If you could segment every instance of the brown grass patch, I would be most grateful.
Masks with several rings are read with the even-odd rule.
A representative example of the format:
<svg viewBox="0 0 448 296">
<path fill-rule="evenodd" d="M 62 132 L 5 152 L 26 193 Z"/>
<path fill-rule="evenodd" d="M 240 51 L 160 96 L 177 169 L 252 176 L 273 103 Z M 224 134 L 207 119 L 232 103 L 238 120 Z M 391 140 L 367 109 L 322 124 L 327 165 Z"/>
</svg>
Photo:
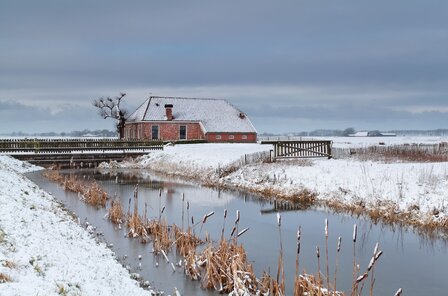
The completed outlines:
<svg viewBox="0 0 448 296">
<path fill-rule="evenodd" d="M 7 268 L 12 269 L 16 268 L 16 264 L 13 262 L 8 260 L 4 260 L 2 263 L 3 266 Z"/>
<path fill-rule="evenodd" d="M 96 206 L 105 207 L 108 197 L 107 193 L 95 182 L 93 182 L 88 185 L 85 189 L 84 193 L 83 194 L 84 197 L 86 202 L 91 205 Z"/>
<path fill-rule="evenodd" d="M 204 273 L 202 279 L 202 286 L 206 289 L 213 289 L 222 293 L 229 293 L 235 290 L 243 290 L 247 291 L 252 295 L 256 294 L 257 289 L 256 280 L 253 270 L 252 265 L 248 263 L 246 253 L 242 245 L 237 245 L 235 240 L 228 242 L 225 240 L 221 240 L 217 246 L 210 245 L 199 255 L 200 261 L 205 262 Z"/>
<path fill-rule="evenodd" d="M 121 201 L 118 197 L 111 202 L 111 206 L 108 210 L 108 218 L 115 224 L 122 224 L 125 216 L 122 205 Z"/>
<path fill-rule="evenodd" d="M 4 273 L 0 273 L 0 283 L 12 282 L 12 280 L 9 275 L 8 275 Z"/>
<path fill-rule="evenodd" d="M 186 257 L 191 253 L 194 253 L 197 247 L 198 246 L 204 242 L 198 238 L 198 237 L 194 235 L 190 227 L 185 232 L 175 225 L 173 225 L 174 236 L 175 240 L 176 248 L 177 251 L 181 256 Z"/>
<path fill-rule="evenodd" d="M 168 250 L 172 246 L 173 242 L 173 238 L 171 228 L 165 220 L 158 221 L 154 220 L 149 222 L 147 228 L 149 233 L 153 238 L 153 244 L 155 252 L 159 252 L 162 250 Z"/>
<path fill-rule="evenodd" d="M 63 186 L 65 190 L 68 190 L 82 195 L 84 200 L 89 204 L 94 206 L 105 207 L 108 197 L 107 193 L 95 182 L 87 182 L 79 181 L 76 177 L 72 175 L 67 177 L 61 175 L 58 170 L 45 170 L 43 175 L 50 180 L 58 183 Z"/>
<path fill-rule="evenodd" d="M 363 148 L 350 148 L 350 154 L 359 159 L 364 161 L 369 160 L 392 162 L 398 161 L 409 162 L 448 162 L 447 146 L 441 144 L 439 145 L 409 145 L 379 146 L 374 146 Z"/>
</svg>

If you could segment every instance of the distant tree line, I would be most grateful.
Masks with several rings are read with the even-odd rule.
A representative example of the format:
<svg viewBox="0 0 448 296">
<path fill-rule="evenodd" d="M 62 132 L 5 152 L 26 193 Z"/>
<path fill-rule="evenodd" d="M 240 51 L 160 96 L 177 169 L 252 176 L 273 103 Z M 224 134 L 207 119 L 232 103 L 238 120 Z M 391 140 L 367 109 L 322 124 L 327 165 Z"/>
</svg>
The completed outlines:
<svg viewBox="0 0 448 296">
<path fill-rule="evenodd" d="M 61 132 L 60 133 L 56 132 L 32 133 L 25 133 L 20 131 L 7 134 L 3 134 L 6 136 L 21 137 L 118 137 L 117 131 L 111 131 L 106 129 L 98 130 L 91 130 L 85 129 L 81 131 Z"/>
<path fill-rule="evenodd" d="M 262 136 L 280 136 L 303 137 L 308 136 L 313 137 L 332 137 L 347 136 L 356 133 L 356 130 L 351 127 L 343 130 L 335 129 L 319 129 L 312 131 L 308 132 L 304 131 L 299 132 L 279 133 L 264 133 L 258 135 Z M 376 130 L 363 130 L 366 131 L 370 131 L 390 133 L 394 133 L 398 136 L 448 136 L 448 129 L 436 129 L 432 130 L 387 130 L 382 131 Z"/>
</svg>

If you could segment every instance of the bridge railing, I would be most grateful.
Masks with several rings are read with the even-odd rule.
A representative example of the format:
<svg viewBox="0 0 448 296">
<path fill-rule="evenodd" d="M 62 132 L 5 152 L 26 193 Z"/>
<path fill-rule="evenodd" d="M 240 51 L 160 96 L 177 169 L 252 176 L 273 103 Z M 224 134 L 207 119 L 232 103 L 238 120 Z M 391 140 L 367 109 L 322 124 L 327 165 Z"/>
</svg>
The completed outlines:
<svg viewBox="0 0 448 296">
<path fill-rule="evenodd" d="M 6 154 L 11 153 L 69 153 L 75 151 L 90 151 L 94 152 L 117 151 L 144 150 L 159 150 L 163 149 L 163 142 L 159 141 L 147 140 L 125 139 L 0 139 L 0 153 Z"/>
</svg>

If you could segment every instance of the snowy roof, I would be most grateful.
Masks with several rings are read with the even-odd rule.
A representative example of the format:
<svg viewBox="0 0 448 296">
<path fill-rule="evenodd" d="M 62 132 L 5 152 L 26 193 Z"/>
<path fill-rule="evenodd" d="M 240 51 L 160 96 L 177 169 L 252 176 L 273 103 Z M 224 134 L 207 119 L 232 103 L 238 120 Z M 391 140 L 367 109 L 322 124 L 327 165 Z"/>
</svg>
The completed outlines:
<svg viewBox="0 0 448 296">
<path fill-rule="evenodd" d="M 368 132 L 366 131 L 360 131 L 353 134 L 348 135 L 351 137 L 366 137 L 368 136 Z"/>
<path fill-rule="evenodd" d="M 206 132 L 257 132 L 245 113 L 240 110 L 223 99 L 206 99 L 192 98 L 170 97 L 156 97 L 152 96 L 141 105 L 128 117 L 128 121 L 132 122 L 147 121 L 166 121 L 166 113 L 165 104 L 172 104 L 173 122 L 180 121 L 188 121 L 201 122 Z"/>
</svg>

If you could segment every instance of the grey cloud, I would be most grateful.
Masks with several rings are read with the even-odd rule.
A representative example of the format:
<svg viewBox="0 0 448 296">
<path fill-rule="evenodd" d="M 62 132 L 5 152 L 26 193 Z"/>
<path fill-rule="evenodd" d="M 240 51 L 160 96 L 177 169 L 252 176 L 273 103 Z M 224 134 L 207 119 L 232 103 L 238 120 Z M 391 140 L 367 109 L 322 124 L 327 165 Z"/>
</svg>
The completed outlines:
<svg viewBox="0 0 448 296">
<path fill-rule="evenodd" d="M 249 109 L 259 116 L 274 118 L 290 107 L 298 114 L 315 114 L 314 121 L 306 122 L 307 126 L 346 121 L 359 122 L 368 118 L 372 123 L 387 120 L 389 126 L 406 126 L 408 121 L 420 122 L 424 116 L 434 128 L 446 123 L 439 114 L 415 115 L 407 110 L 413 106 L 437 108 L 448 107 L 448 35 L 447 2 L 435 0 L 324 1 L 319 0 L 299 1 L 294 0 L 278 1 L 259 0 L 235 1 L 135 1 L 131 3 L 120 1 L 18 1 L 0 1 L 0 100 L 11 100 L 29 105 L 41 105 L 41 111 L 58 105 L 71 104 L 76 109 L 88 110 L 92 98 L 127 91 L 136 95 L 129 98 L 129 106 L 136 106 L 152 91 L 163 90 L 162 95 L 202 95 L 228 98 L 238 106 Z M 271 104 L 273 99 L 278 104 L 269 115 L 251 107 L 257 104 Z M 275 124 L 280 129 L 289 125 L 280 117 Z M 56 115 L 47 120 L 64 121 Z"/>
<path fill-rule="evenodd" d="M 11 101 L 0 100 L 0 116 L 1 120 L 0 133 L 6 133 L 14 131 L 20 131 L 32 133 L 39 132 L 55 131 L 58 132 L 85 129 L 105 128 L 110 129 L 114 128 L 112 121 L 103 121 L 97 114 L 93 107 L 82 107 L 75 105 L 66 104 L 53 106 L 53 110 L 47 107 L 31 106 Z"/>
</svg>

